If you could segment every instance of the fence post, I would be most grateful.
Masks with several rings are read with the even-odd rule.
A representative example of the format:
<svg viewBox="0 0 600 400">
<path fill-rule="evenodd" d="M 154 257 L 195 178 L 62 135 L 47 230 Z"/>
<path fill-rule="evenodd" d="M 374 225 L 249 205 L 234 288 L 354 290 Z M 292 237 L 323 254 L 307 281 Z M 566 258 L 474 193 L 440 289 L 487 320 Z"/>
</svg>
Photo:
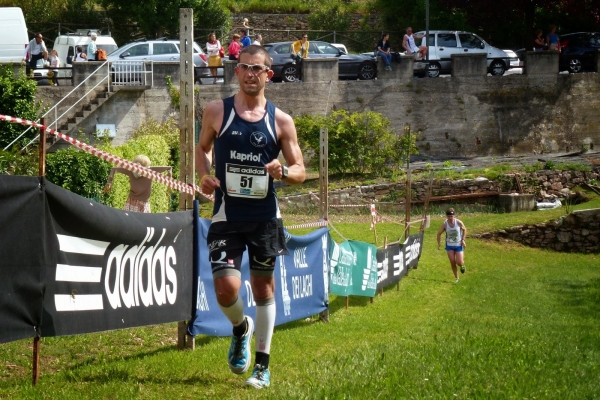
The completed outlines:
<svg viewBox="0 0 600 400">
<path fill-rule="evenodd" d="M 180 36 L 180 147 L 180 180 L 186 184 L 195 184 L 194 153 L 195 136 L 194 87 L 193 39 L 193 8 L 180 8 L 179 16 Z M 193 336 L 187 335 L 186 322 L 181 320 L 178 325 L 178 349 L 194 349 L 195 342 Z M 193 210 L 193 195 L 180 192 L 180 200 L 179 207 L 180 211 Z"/>
<path fill-rule="evenodd" d="M 333 43 L 337 43 L 336 35 L 336 31 L 334 29 L 333 34 Z"/>
<path fill-rule="evenodd" d="M 46 152 L 46 139 L 45 122 L 45 118 L 40 118 L 40 124 L 45 127 L 40 128 L 39 135 L 39 176 L 45 176 Z M 34 352 L 35 355 L 35 349 Z"/>
<path fill-rule="evenodd" d="M 33 345 L 33 354 L 32 377 L 32 384 L 35 386 L 39 380 L 40 373 L 39 369 L 40 349 L 40 338 L 41 337 L 37 336 L 34 338 Z"/>
</svg>

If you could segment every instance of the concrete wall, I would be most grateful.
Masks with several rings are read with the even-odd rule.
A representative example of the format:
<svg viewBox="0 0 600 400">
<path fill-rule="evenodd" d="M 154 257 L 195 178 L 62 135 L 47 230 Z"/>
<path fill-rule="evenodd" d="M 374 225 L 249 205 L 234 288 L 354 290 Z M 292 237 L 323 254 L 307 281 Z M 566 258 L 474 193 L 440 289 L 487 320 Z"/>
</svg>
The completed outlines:
<svg viewBox="0 0 600 400">
<path fill-rule="evenodd" d="M 533 75 L 514 75 L 499 77 L 447 77 L 432 79 L 400 79 L 380 73 L 378 80 L 299 83 L 294 83 L 294 90 L 290 90 L 289 83 L 267 83 L 266 96 L 283 110 L 293 115 L 308 114 L 324 114 L 334 109 L 346 109 L 350 111 L 378 111 L 391 120 L 392 126 L 399 133 L 405 124 L 410 124 L 413 130 L 421 132 L 416 142 L 422 155 L 445 158 L 510 154 L 515 155 L 537 153 L 573 151 L 600 144 L 600 73 Z M 140 108 L 151 112 L 141 112 L 131 121 L 143 122 L 150 117 L 160 121 L 173 112 L 163 75 L 174 76 L 173 83 L 178 86 L 176 62 L 155 66 L 154 89 L 147 95 L 120 95 L 123 99 L 118 111 L 110 109 L 111 100 L 95 113 L 99 121 L 111 120 L 128 121 L 127 110 Z M 237 84 L 225 85 L 200 85 L 197 97 L 197 117 L 202 115 L 202 106 L 209 102 L 234 94 L 238 89 Z M 52 105 L 72 88 L 58 87 L 40 87 L 37 96 L 46 105 Z M 126 132 L 138 122 L 125 124 L 119 132 Z M 148 98 L 153 104 L 142 105 Z M 117 141 L 126 139 L 118 134 Z M 127 98 L 132 104 L 125 104 Z M 75 100 L 69 99 L 65 104 Z"/>
<path fill-rule="evenodd" d="M 451 54 L 452 66 L 451 77 L 485 77 L 487 74 L 487 54 Z"/>
<path fill-rule="evenodd" d="M 529 51 L 525 53 L 523 73 L 529 76 L 539 76 L 556 75 L 559 71 L 559 55 L 558 51 Z"/>
<path fill-rule="evenodd" d="M 489 232 L 473 236 L 479 238 L 501 240 L 511 239 L 529 246 L 567 252 L 600 253 L 600 209 L 591 209 L 576 211 L 555 221 L 533 225 L 529 224 L 516 226 L 494 232 Z"/>
</svg>

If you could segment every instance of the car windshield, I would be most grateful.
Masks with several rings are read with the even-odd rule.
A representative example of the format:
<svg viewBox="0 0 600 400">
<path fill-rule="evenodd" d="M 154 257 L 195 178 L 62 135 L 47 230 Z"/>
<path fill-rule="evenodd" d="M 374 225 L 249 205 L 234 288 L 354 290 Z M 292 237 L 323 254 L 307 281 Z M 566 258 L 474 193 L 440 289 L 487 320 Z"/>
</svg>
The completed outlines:
<svg viewBox="0 0 600 400">
<path fill-rule="evenodd" d="M 98 45 L 97 48 L 106 51 L 107 54 L 112 54 L 117 48 L 117 46 L 115 45 L 103 44 L 105 45 Z"/>
</svg>

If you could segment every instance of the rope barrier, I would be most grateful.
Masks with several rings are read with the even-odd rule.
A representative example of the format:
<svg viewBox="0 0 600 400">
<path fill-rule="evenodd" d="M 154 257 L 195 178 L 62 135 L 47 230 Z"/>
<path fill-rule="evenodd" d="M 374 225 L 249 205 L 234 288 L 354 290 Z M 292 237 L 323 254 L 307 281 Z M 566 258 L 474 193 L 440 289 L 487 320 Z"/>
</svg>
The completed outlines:
<svg viewBox="0 0 600 400">
<path fill-rule="evenodd" d="M 163 184 L 171 188 L 193 196 L 196 192 L 210 201 L 214 201 L 214 196 L 205 194 L 201 190 L 201 188 L 194 184 L 187 184 L 167 176 L 163 175 L 141 165 L 121 158 L 99 149 L 47 127 L 36 122 L 0 114 L 0 120 L 13 123 L 17 123 L 43 129 L 47 133 L 49 133 L 69 143 L 90 154 L 117 166 Z"/>
</svg>

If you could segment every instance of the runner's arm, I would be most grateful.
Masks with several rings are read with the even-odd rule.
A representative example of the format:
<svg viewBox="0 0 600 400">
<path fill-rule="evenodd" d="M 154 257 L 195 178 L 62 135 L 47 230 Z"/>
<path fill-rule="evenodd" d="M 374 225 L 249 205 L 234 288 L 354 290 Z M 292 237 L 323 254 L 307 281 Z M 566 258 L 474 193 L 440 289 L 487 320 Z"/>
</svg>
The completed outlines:
<svg viewBox="0 0 600 400">
<path fill-rule="evenodd" d="M 203 115 L 203 120 L 199 143 L 196 147 L 195 152 L 195 163 L 196 171 L 200 179 L 200 184 L 204 193 L 208 194 L 212 194 L 216 188 L 220 186 L 219 180 L 215 177 L 210 175 L 210 171 L 212 159 L 212 153 L 213 141 L 217 134 L 217 130 L 220 129 L 224 110 L 222 101 L 215 101 L 208 104 L 205 109 Z"/>
<path fill-rule="evenodd" d="M 305 181 L 305 167 L 303 161 L 303 157 L 298 142 L 297 134 L 294 122 L 291 116 L 276 108 L 275 116 L 276 124 L 276 130 L 280 144 L 282 153 L 286 161 L 288 169 L 288 177 L 283 180 L 289 184 L 299 184 Z M 267 170 L 272 177 L 276 179 L 281 179 L 283 171 L 283 166 L 276 158 L 266 165 Z"/>
<path fill-rule="evenodd" d="M 438 251 L 440 248 L 440 242 L 442 233 L 445 231 L 445 223 L 443 223 L 437 233 L 437 237 Z"/>
</svg>

